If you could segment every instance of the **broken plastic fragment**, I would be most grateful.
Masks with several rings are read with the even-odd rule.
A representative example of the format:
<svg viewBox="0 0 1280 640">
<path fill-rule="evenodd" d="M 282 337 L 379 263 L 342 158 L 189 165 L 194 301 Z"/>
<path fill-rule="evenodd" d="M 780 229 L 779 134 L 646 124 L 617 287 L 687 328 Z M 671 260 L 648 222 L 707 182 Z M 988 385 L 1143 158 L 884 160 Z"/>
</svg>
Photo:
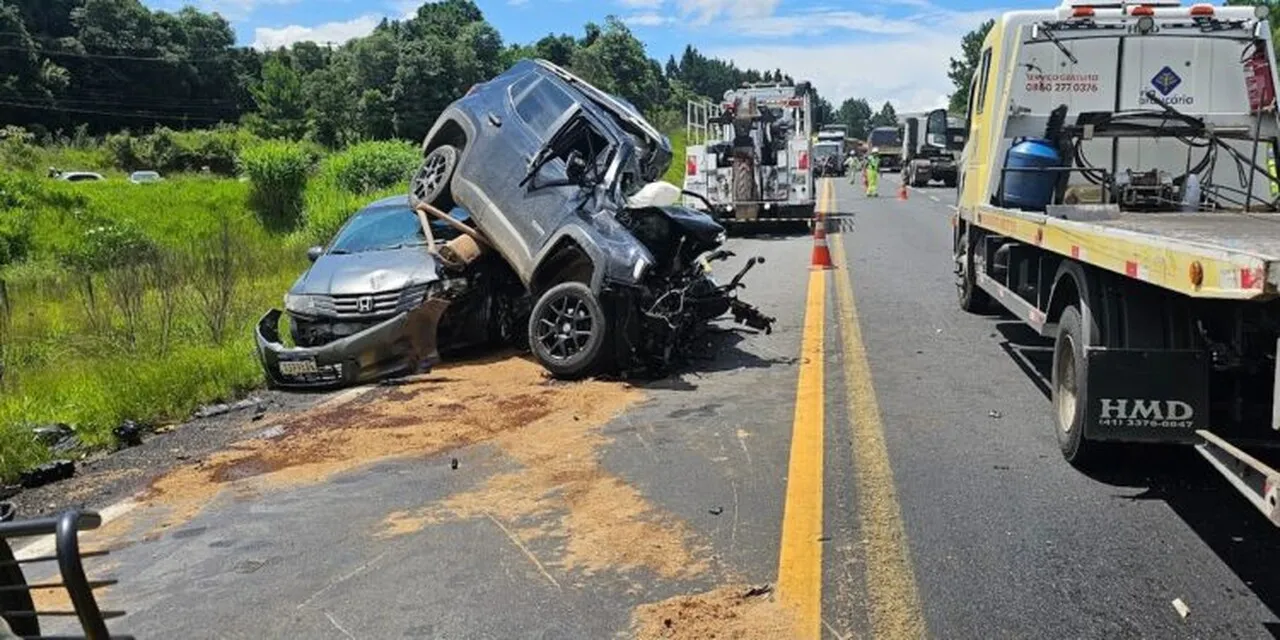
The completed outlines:
<svg viewBox="0 0 1280 640">
<path fill-rule="evenodd" d="M 1182 619 L 1186 619 L 1188 616 L 1190 611 L 1188 606 L 1179 598 L 1172 600 L 1172 605 Z"/>
</svg>

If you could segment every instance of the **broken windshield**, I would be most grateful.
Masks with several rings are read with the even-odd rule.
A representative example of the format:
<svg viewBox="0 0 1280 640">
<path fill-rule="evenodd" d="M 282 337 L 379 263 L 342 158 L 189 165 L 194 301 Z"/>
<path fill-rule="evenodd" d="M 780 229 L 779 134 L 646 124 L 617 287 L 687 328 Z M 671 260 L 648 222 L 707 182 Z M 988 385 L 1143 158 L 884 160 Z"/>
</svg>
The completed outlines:
<svg viewBox="0 0 1280 640">
<path fill-rule="evenodd" d="M 393 207 L 368 210 L 358 213 L 339 234 L 333 243 L 329 253 L 334 254 L 343 254 L 390 250 L 411 246 L 422 246 L 427 243 L 421 224 L 415 214 L 409 208 Z"/>
</svg>

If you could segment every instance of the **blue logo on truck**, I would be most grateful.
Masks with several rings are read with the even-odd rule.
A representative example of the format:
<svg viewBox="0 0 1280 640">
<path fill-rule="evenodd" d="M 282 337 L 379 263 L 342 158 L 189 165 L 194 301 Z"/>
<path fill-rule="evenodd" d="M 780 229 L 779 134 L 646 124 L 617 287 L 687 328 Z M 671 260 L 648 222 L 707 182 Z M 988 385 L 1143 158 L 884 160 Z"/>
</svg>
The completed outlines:
<svg viewBox="0 0 1280 640">
<path fill-rule="evenodd" d="M 1182 82 L 1180 76 L 1167 65 L 1152 78 L 1151 83 L 1163 96 L 1169 96 Z"/>
</svg>

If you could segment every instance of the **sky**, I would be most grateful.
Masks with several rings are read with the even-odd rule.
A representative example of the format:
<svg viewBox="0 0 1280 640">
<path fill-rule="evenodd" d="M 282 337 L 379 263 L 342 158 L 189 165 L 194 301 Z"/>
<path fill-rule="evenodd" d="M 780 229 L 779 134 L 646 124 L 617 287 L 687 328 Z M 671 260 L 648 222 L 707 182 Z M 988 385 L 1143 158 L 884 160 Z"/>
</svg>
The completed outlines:
<svg viewBox="0 0 1280 640">
<path fill-rule="evenodd" d="M 664 62 L 691 44 L 705 54 L 732 60 L 744 68 L 780 68 L 794 78 L 812 81 L 821 94 L 837 106 L 847 97 L 865 97 L 877 107 L 889 99 L 902 111 L 923 111 L 944 106 L 953 88 L 946 76 L 949 58 L 958 54 L 961 35 L 1013 4 L 1010 0 L 679 0 L 477 0 L 487 20 L 499 30 L 506 43 L 531 43 L 549 33 L 582 34 L 582 25 L 614 15 L 624 20 L 645 45 L 650 56 Z M 402 18 L 414 12 L 423 0 L 142 0 L 153 8 L 173 10 L 185 4 L 220 13 L 234 25 L 239 43 L 269 49 L 302 40 L 338 43 L 369 33 L 383 17 Z"/>
</svg>

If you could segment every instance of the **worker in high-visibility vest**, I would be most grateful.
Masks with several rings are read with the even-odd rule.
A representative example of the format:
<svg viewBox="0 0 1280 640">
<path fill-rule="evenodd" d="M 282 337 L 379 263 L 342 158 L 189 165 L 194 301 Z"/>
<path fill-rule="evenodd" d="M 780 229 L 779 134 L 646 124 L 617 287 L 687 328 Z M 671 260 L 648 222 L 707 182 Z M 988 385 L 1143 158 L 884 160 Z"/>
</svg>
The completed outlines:
<svg viewBox="0 0 1280 640">
<path fill-rule="evenodd" d="M 866 166 L 866 193 L 867 197 L 878 197 L 878 188 L 880 165 L 879 150 L 877 148 L 872 150 L 867 159 Z"/>
<path fill-rule="evenodd" d="M 856 178 L 860 168 L 860 163 L 856 153 L 850 151 L 845 160 L 846 173 L 849 177 L 851 183 L 856 184 Z"/>
<path fill-rule="evenodd" d="M 1268 154 L 1267 166 L 1270 179 L 1270 194 L 1273 200 L 1280 198 L 1280 179 L 1277 174 L 1276 150 L 1273 145 Z"/>
</svg>

